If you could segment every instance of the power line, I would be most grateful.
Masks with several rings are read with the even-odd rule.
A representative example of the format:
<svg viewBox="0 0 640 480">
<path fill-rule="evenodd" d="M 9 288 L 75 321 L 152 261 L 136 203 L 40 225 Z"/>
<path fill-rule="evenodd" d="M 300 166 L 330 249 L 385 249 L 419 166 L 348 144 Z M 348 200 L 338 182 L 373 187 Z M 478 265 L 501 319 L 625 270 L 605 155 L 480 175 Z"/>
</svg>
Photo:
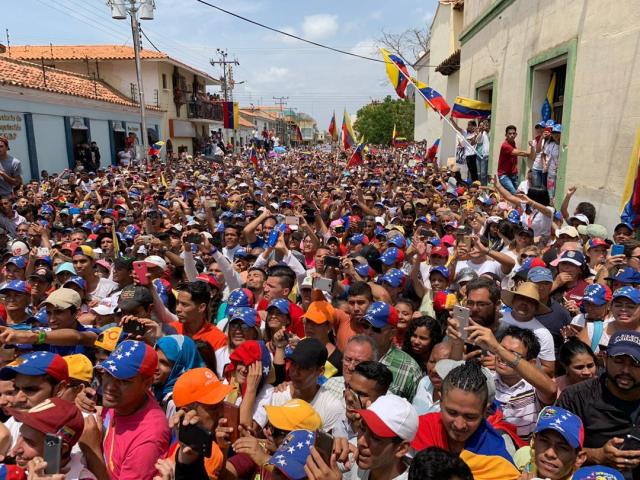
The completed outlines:
<svg viewBox="0 0 640 480">
<path fill-rule="evenodd" d="M 160 49 L 151 41 L 144 31 L 140 25 L 139 29 L 142 34 L 144 37 L 151 45 L 155 50 L 161 53 L 162 53 Z"/>
<path fill-rule="evenodd" d="M 329 46 L 306 39 L 290 33 L 285 32 L 250 19 L 202 0 L 194 0 L 197 2 L 203 4 L 227 14 L 260 27 L 295 39 L 312 45 L 339 53 L 367 60 L 382 63 L 386 61 L 357 54 Z"/>
</svg>

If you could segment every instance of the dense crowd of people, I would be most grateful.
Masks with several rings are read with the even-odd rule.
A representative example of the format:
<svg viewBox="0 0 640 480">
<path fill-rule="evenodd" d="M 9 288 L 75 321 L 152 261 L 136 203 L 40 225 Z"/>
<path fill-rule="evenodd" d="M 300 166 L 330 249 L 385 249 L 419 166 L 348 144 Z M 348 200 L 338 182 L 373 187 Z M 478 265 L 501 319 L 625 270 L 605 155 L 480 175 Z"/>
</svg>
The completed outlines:
<svg viewBox="0 0 640 480">
<path fill-rule="evenodd" d="M 439 166 L 414 145 L 405 150 L 371 146 L 362 165 L 346 169 L 349 153 L 295 150 L 250 160 L 247 155 L 227 153 L 221 163 L 199 156 L 46 174 L 37 182 L 25 182 L 7 139 L 0 140 L 0 477 L 20 479 L 205 479 L 416 480 L 640 479 L 640 246 L 634 226 L 621 222 L 611 231 L 596 222 L 598 212 L 590 202 L 573 203 L 574 187 L 568 188 L 559 211 L 554 208 L 549 189 L 550 167 L 544 156 L 532 176 L 519 183 L 516 156 L 534 155 L 539 146 L 516 150 L 515 127 L 508 127 L 494 179 L 480 162 L 472 180 L 462 179 L 459 169 Z"/>
</svg>

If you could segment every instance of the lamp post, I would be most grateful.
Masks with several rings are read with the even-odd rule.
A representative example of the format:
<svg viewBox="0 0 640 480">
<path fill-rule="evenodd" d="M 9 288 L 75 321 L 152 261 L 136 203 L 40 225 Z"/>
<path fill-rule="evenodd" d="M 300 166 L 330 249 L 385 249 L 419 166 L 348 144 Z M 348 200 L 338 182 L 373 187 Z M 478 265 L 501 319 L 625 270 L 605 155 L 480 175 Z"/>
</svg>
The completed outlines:
<svg viewBox="0 0 640 480">
<path fill-rule="evenodd" d="M 133 41 L 135 62 L 141 121 L 141 136 L 143 152 L 143 159 L 145 159 L 149 150 L 147 129 L 146 122 L 146 116 L 144 92 L 140 53 L 141 48 L 140 39 L 140 35 L 139 20 L 152 20 L 155 7 L 155 0 L 121 0 L 108 0 L 107 2 L 112 11 L 112 18 L 120 20 L 126 19 L 127 13 L 130 17 Z"/>
</svg>

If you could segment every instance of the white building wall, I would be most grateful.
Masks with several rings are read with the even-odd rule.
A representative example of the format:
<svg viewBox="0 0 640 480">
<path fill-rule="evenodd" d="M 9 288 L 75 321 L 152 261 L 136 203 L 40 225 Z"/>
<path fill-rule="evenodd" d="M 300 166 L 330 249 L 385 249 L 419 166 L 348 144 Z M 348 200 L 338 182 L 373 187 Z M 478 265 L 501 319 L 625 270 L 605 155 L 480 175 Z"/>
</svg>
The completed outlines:
<svg viewBox="0 0 640 480">
<path fill-rule="evenodd" d="M 33 114 L 33 122 L 36 145 L 36 149 L 38 156 L 39 171 L 46 170 L 50 173 L 60 172 L 68 167 L 67 150 L 66 151 L 64 121 L 62 117 L 58 116 L 42 114 Z M 104 157 L 104 151 L 101 146 L 101 152 Z"/>
<path fill-rule="evenodd" d="M 90 119 L 90 128 L 91 140 L 96 142 L 101 154 L 100 166 L 106 168 L 111 164 L 110 136 L 109 125 L 106 120 L 102 120 Z"/>
</svg>

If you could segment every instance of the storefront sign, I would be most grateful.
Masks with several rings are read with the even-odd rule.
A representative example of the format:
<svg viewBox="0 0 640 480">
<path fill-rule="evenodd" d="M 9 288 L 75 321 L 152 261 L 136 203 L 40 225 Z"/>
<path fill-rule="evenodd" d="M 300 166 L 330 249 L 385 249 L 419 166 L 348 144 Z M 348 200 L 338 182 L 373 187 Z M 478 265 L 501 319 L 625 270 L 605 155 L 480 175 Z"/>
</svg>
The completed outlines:
<svg viewBox="0 0 640 480">
<path fill-rule="evenodd" d="M 6 112 L 0 112 L 0 136 L 6 137 L 9 141 L 13 141 L 24 134 L 23 127 L 23 115 L 18 113 Z"/>
</svg>

